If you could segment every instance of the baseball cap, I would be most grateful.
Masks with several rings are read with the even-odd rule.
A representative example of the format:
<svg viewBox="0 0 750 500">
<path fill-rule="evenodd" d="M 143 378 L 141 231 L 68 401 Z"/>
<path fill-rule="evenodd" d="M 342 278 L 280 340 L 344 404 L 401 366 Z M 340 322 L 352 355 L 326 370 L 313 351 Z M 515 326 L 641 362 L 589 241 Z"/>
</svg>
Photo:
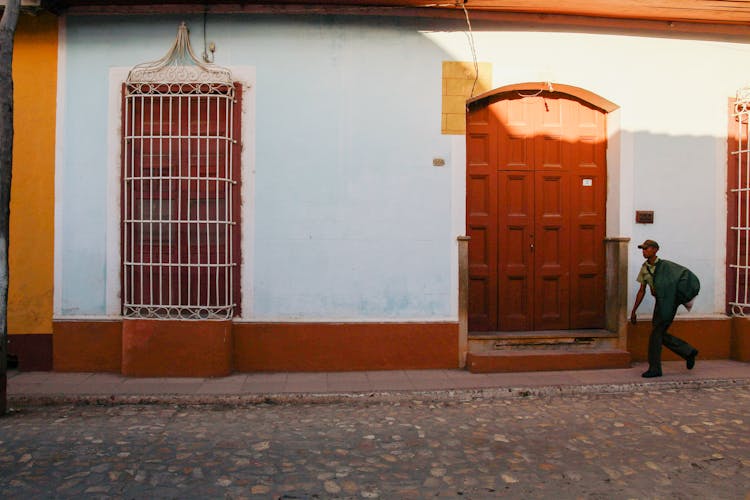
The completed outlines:
<svg viewBox="0 0 750 500">
<path fill-rule="evenodd" d="M 638 249 L 643 249 L 649 247 L 653 247 L 657 249 L 658 251 L 659 247 L 659 244 L 655 241 L 650 239 L 646 239 L 642 244 L 638 245 Z"/>
</svg>

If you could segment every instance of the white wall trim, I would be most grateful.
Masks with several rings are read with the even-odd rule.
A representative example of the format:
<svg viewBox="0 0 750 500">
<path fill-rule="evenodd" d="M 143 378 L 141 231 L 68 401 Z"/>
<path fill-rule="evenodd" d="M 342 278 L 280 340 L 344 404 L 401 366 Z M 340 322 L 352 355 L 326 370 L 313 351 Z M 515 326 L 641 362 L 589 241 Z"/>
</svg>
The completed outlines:
<svg viewBox="0 0 750 500">
<path fill-rule="evenodd" d="M 714 227 L 715 231 L 714 288 L 714 311 L 722 314 L 726 307 L 726 297 L 727 247 L 728 199 L 727 195 L 728 169 L 728 136 L 726 135 L 722 138 L 716 138 L 716 166 L 724 166 L 715 173 L 715 189 L 716 207 L 714 211 L 715 217 Z"/>
<path fill-rule="evenodd" d="M 99 315 L 92 315 L 88 316 L 84 315 L 75 315 L 67 316 L 53 315 L 52 319 L 54 323 L 55 322 L 88 322 L 93 321 L 100 322 L 107 321 L 111 322 L 120 321 L 124 318 L 121 316 Z"/>
<path fill-rule="evenodd" d="M 607 175 L 606 228 L 606 237 L 611 238 L 621 237 L 630 235 L 632 231 L 632 222 L 628 216 L 632 211 L 633 177 L 633 168 L 632 155 L 627 153 L 628 144 L 632 145 L 632 141 L 628 141 L 628 136 L 623 134 L 620 121 L 620 110 L 618 109 L 606 114 L 607 149 L 606 153 Z"/>
<path fill-rule="evenodd" d="M 466 223 L 466 135 L 451 136 L 451 165 L 452 169 L 451 190 L 452 236 L 450 259 L 450 270 L 451 274 L 450 285 L 450 314 L 457 319 L 459 314 L 459 261 L 459 246 L 456 237 L 465 236 L 467 232 Z"/>
<path fill-rule="evenodd" d="M 254 302 L 253 273 L 254 256 L 255 204 L 255 127 L 256 71 L 254 67 L 246 66 L 230 67 L 234 80 L 242 83 L 242 127 L 241 138 L 242 142 L 241 163 L 241 265 L 240 274 L 241 318 L 251 318 L 253 313 L 252 306 Z"/>
<path fill-rule="evenodd" d="M 107 315 L 119 315 L 121 311 L 121 174 L 122 83 L 126 80 L 129 69 L 124 67 L 114 67 L 109 70 L 108 94 L 107 186 L 106 243 L 106 304 L 105 311 Z"/>
<path fill-rule="evenodd" d="M 53 288 L 53 315 L 62 313 L 62 288 L 63 266 L 62 251 L 63 199 L 64 195 L 62 187 L 63 183 L 62 175 L 64 160 L 64 151 L 65 137 L 64 130 L 66 94 L 66 15 L 60 15 L 58 22 L 57 80 L 56 96 L 55 141 L 54 204 L 54 264 L 53 277 L 54 281 Z"/>
</svg>

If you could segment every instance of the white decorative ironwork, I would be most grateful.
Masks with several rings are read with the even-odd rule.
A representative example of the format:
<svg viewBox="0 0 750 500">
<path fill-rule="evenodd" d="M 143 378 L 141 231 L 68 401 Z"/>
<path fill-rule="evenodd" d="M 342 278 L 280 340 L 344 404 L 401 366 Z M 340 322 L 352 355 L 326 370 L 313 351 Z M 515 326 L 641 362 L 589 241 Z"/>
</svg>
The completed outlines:
<svg viewBox="0 0 750 500">
<path fill-rule="evenodd" d="M 737 316 L 744 316 L 750 312 L 750 136 L 748 132 L 748 127 L 750 115 L 750 86 L 737 91 L 734 109 L 734 115 L 737 126 L 737 149 L 731 152 L 736 161 L 736 186 L 730 186 L 730 190 L 736 199 L 736 221 L 731 227 L 736 239 L 736 247 L 734 251 L 734 259 L 730 266 L 734 275 L 734 297 L 730 297 L 729 303 L 731 314 Z"/>
<path fill-rule="evenodd" d="M 750 87 L 746 87 L 737 91 L 736 95 L 735 106 L 735 115 L 744 114 L 750 113 Z"/>
<path fill-rule="evenodd" d="M 131 69 L 127 78 L 127 83 L 202 83 L 232 85 L 232 79 L 231 72 L 227 69 L 211 64 L 205 64 L 197 58 L 191 46 L 187 27 L 184 22 L 179 25 L 177 37 L 174 44 L 164 57 L 156 61 L 139 64 Z"/>
<path fill-rule="evenodd" d="M 125 317 L 187 320 L 230 319 L 236 308 L 235 289 L 238 252 L 235 251 L 237 215 L 235 204 L 237 198 L 235 121 L 235 88 L 228 70 L 200 62 L 192 52 L 187 28 L 183 22 L 179 28 L 176 42 L 164 58 L 154 62 L 135 66 L 128 74 L 124 94 L 123 146 L 123 313 Z"/>
</svg>

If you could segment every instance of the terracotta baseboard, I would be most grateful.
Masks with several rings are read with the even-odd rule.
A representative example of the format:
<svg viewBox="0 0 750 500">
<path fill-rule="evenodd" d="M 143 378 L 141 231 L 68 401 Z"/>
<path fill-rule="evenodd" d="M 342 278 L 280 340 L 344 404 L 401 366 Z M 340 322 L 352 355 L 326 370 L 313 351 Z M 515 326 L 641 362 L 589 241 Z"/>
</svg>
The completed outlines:
<svg viewBox="0 0 750 500">
<path fill-rule="evenodd" d="M 736 317 L 732 319 L 731 357 L 732 359 L 745 362 L 750 362 L 750 318 L 738 318 Z"/>
<path fill-rule="evenodd" d="M 56 321 L 53 325 L 53 366 L 56 371 L 116 372 L 131 376 L 223 376 L 233 371 L 246 372 L 269 371 L 337 371 L 457 368 L 458 350 L 458 323 L 449 322 L 425 323 L 254 323 L 117 320 L 109 321 Z"/>
<path fill-rule="evenodd" d="M 146 377 L 188 376 L 193 377 L 216 377 L 229 375 L 232 371 L 232 321 L 175 321 L 126 319 L 122 323 L 122 373 L 127 376 Z"/>
<path fill-rule="evenodd" d="M 122 363 L 122 321 L 118 320 L 110 321 L 53 321 L 53 366 L 55 371 L 70 372 L 120 372 Z"/>
<path fill-rule="evenodd" d="M 669 329 L 669 333 L 686 341 L 699 350 L 701 359 L 732 359 L 732 322 L 728 319 L 697 319 L 693 320 L 685 319 L 676 320 Z M 628 350 L 631 354 L 634 361 L 648 361 L 648 341 L 651 330 L 651 321 L 642 321 L 634 325 L 628 324 Z M 682 359 L 665 347 L 662 351 L 662 361 L 674 361 Z"/>
<path fill-rule="evenodd" d="M 139 376 L 221 376 L 231 372 L 284 371 L 338 371 L 457 368 L 458 348 L 458 323 L 227 323 L 230 327 L 212 335 L 201 336 L 201 327 L 192 322 L 153 322 L 175 324 L 155 337 L 153 333 L 134 331 L 124 335 L 123 320 L 116 319 L 111 321 L 53 321 L 53 335 L 10 335 L 9 351 L 18 357 L 21 370 L 49 370 L 68 372 L 111 372 Z M 669 331 L 698 347 L 702 359 L 733 359 L 750 362 L 750 318 L 677 320 Z M 628 326 L 628 349 L 634 361 L 646 361 L 650 321 Z M 663 360 L 678 360 L 677 356 L 665 349 Z M 165 358 L 172 367 L 165 369 Z"/>
<path fill-rule="evenodd" d="M 436 323 L 238 323 L 234 325 L 234 369 L 241 372 L 304 371 L 343 371 L 458 368 L 458 323 Z"/>
</svg>

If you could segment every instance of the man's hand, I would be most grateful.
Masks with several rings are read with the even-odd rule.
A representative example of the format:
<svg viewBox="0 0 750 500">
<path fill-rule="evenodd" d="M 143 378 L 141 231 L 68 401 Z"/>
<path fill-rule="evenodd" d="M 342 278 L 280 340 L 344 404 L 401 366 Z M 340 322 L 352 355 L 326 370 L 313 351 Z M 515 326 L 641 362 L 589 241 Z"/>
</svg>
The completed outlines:
<svg viewBox="0 0 750 500">
<path fill-rule="evenodd" d="M 636 312 L 632 310 L 630 318 L 630 322 L 634 325 L 635 325 L 637 321 L 636 316 Z"/>
</svg>

